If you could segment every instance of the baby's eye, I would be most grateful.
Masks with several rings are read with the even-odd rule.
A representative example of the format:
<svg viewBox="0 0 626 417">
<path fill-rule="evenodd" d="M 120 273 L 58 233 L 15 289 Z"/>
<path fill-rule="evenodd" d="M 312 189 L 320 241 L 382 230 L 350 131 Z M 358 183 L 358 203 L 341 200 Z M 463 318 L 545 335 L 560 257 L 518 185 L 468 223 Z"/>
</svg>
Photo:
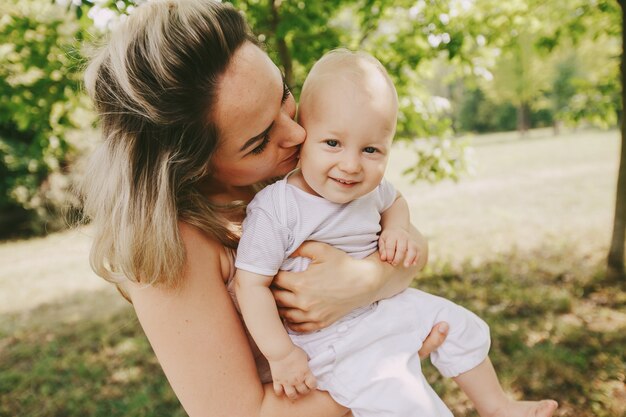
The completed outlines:
<svg viewBox="0 0 626 417">
<path fill-rule="evenodd" d="M 376 148 L 372 147 L 367 147 L 363 149 L 364 152 L 372 154 L 378 152 L 378 150 Z"/>
<path fill-rule="evenodd" d="M 339 143 L 338 142 L 337 140 L 326 140 L 326 144 L 331 147 L 337 147 Z"/>
</svg>

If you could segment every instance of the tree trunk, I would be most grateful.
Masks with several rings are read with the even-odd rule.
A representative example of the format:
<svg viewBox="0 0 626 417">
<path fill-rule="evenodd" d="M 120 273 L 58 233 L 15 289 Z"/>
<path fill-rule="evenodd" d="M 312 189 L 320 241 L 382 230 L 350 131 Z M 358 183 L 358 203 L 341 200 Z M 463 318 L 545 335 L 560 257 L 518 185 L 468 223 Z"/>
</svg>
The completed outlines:
<svg viewBox="0 0 626 417">
<path fill-rule="evenodd" d="M 525 136 L 528 131 L 530 127 L 530 105 L 526 102 L 521 102 L 517 109 L 517 120 L 518 130 L 522 136 Z"/>
<path fill-rule="evenodd" d="M 612 237 L 608 257 L 608 269 L 607 274 L 609 278 L 618 279 L 623 279 L 625 270 L 624 263 L 624 252 L 626 233 L 626 124 L 623 115 L 620 122 L 621 126 L 621 147 L 616 196 L 615 211 Z M 624 31 L 624 24 L 626 17 L 626 0 L 619 0 L 622 11 L 622 38 L 621 71 L 622 93 L 622 108 L 626 110 L 626 98 L 624 86 L 626 85 L 626 65 L 624 53 L 624 47 L 626 44 L 626 31 Z"/>
<path fill-rule="evenodd" d="M 294 79 L 292 61 L 290 51 L 283 36 L 278 36 L 278 28 L 280 21 L 280 17 L 278 9 L 281 2 L 280 0 L 272 0 L 270 5 L 271 7 L 271 28 L 273 37 L 275 38 L 278 52 L 284 72 L 284 80 L 288 87 L 292 88 L 294 85 Z"/>
<path fill-rule="evenodd" d="M 560 134 L 560 123 L 559 121 L 555 119 L 553 122 L 553 135 L 555 136 L 559 136 Z"/>
</svg>

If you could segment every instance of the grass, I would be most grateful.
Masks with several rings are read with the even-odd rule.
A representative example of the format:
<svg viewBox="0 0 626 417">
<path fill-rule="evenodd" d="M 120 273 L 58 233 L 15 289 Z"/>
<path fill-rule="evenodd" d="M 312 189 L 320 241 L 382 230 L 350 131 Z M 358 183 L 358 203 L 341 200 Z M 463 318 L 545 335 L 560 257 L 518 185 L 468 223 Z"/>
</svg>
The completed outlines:
<svg viewBox="0 0 626 417">
<path fill-rule="evenodd" d="M 505 134 L 475 137 L 477 173 L 458 184 L 412 185 L 398 174 L 410 162 L 410 152 L 394 152 L 389 177 L 410 201 L 413 218 L 431 241 L 431 261 L 425 273 L 415 282 L 416 287 L 450 298 L 476 312 L 489 323 L 492 333 L 491 356 L 507 392 L 518 398 L 555 398 L 561 403 L 558 416 L 595 417 L 618 417 L 626 415 L 626 293 L 623 283 L 606 283 L 602 270 L 609 235 L 618 146 L 618 132 L 582 131 L 553 138 L 537 131 L 523 141 Z M 81 229 L 36 239 L 0 243 L 0 373 L 0 416 L 184 416 L 130 307 L 110 288 L 88 270 L 89 229 Z M 431 365 L 424 363 L 426 375 L 457 417 L 476 416 L 467 401 L 450 380 L 441 379 Z"/>
<path fill-rule="evenodd" d="M 559 416 L 586 417 L 617 417 L 626 415 L 626 390 L 624 385 L 626 370 L 626 296 L 624 283 L 607 283 L 599 266 L 588 259 L 568 260 L 564 262 L 562 254 L 550 254 L 545 250 L 535 253 L 530 263 L 526 253 L 522 258 L 514 253 L 478 267 L 467 264 L 459 268 L 443 268 L 429 271 L 417 284 L 421 289 L 448 297 L 476 312 L 489 323 L 492 335 L 492 346 L 490 354 L 505 389 L 515 397 L 527 399 L 554 398 L 560 402 Z M 468 403 L 451 381 L 440 379 L 432 367 L 426 367 L 429 379 L 448 404 L 452 404 L 456 416 L 475 416 Z"/>
</svg>

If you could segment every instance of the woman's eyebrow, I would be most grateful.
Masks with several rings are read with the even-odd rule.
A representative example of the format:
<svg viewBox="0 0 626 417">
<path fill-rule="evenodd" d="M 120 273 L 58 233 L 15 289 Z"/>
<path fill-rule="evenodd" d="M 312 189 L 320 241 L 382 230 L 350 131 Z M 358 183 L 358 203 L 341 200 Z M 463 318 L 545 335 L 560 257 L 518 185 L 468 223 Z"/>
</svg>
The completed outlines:
<svg viewBox="0 0 626 417">
<path fill-rule="evenodd" d="M 258 141 L 263 139 L 268 133 L 274 125 L 274 121 L 272 121 L 272 123 L 262 132 L 246 141 L 239 151 L 242 152 Z"/>
</svg>

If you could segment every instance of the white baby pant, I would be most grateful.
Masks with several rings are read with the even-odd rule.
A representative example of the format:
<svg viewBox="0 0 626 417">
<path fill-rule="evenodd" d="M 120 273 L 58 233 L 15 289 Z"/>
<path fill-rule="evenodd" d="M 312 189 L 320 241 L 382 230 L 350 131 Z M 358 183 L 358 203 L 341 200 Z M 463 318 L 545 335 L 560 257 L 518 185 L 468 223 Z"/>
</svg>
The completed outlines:
<svg viewBox="0 0 626 417">
<path fill-rule="evenodd" d="M 489 330 L 487 324 L 472 312 L 446 299 L 413 289 L 408 289 L 394 297 L 378 302 L 356 316 L 351 315 L 322 330 L 305 334 L 290 334 L 293 342 L 308 354 L 310 367 L 317 380 L 319 389 L 326 391 L 340 404 L 351 409 L 355 417 L 426 417 L 453 416 L 448 408 L 431 388 L 422 373 L 418 351 L 435 324 L 445 320 L 450 326 L 450 331 L 444 343 L 430 355 L 432 362 L 444 376 L 453 377 L 476 367 L 487 357 L 490 344 Z"/>
</svg>

